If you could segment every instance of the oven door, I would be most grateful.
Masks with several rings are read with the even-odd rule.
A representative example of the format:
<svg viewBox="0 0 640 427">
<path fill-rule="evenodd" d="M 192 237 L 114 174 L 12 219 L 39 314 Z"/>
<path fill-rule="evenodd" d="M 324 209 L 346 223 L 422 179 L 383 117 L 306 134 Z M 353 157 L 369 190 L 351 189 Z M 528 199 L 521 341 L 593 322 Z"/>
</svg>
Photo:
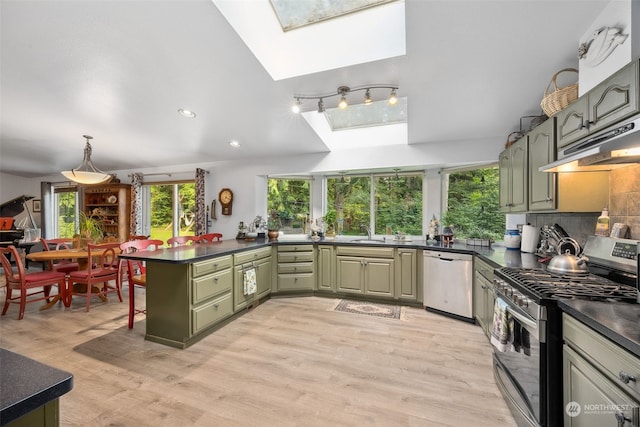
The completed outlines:
<svg viewBox="0 0 640 427">
<path fill-rule="evenodd" d="M 515 307 L 507 301 L 508 307 L 514 310 L 510 312 L 510 316 L 513 321 L 513 344 L 505 351 L 500 351 L 494 347 L 494 375 L 497 383 L 519 426 L 541 426 L 541 420 L 544 415 L 542 408 L 543 397 L 541 377 L 541 357 L 543 353 L 541 347 L 545 344 L 540 342 L 540 334 L 544 329 L 543 322 L 534 320 L 515 312 Z"/>
</svg>

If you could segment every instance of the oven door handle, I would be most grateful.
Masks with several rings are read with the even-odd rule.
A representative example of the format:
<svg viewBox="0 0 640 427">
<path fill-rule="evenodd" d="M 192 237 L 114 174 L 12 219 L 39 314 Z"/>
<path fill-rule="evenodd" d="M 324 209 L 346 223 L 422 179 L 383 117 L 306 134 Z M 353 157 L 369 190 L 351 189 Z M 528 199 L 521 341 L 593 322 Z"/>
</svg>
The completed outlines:
<svg viewBox="0 0 640 427">
<path fill-rule="evenodd" d="M 507 310 L 510 316 L 514 317 L 517 320 L 522 324 L 526 326 L 531 329 L 535 336 L 537 336 L 538 328 L 538 326 L 535 320 L 530 319 L 517 312 L 514 310 L 509 310 L 509 305 L 507 305 Z"/>
</svg>

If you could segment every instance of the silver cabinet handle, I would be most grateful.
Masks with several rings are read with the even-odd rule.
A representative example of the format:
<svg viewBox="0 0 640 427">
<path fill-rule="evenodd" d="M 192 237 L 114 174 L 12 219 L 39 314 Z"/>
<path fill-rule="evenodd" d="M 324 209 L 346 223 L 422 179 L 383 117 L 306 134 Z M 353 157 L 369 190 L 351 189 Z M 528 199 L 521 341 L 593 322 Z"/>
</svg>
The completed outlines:
<svg viewBox="0 0 640 427">
<path fill-rule="evenodd" d="M 636 382 L 636 377 L 627 373 L 623 371 L 620 371 L 619 374 L 619 379 L 626 384 L 629 384 L 630 381 Z"/>
<path fill-rule="evenodd" d="M 627 421 L 629 422 L 633 421 L 628 417 L 621 411 L 616 411 L 614 415 L 617 421 L 618 426 L 623 427 Z"/>
<path fill-rule="evenodd" d="M 217 311 L 219 307 L 219 304 L 214 304 L 214 307 Z"/>
</svg>

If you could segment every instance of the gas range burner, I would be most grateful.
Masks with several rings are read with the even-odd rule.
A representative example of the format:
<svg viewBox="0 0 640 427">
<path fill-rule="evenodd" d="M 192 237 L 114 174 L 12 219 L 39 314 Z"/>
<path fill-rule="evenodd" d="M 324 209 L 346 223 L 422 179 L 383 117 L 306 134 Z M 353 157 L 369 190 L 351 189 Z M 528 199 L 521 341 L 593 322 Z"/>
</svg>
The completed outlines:
<svg viewBox="0 0 640 427">
<path fill-rule="evenodd" d="M 560 298 L 623 301 L 636 303 L 636 289 L 626 285 L 617 283 L 603 277 L 594 274 L 566 275 L 555 275 L 543 269 L 511 268 L 506 267 L 498 270 L 501 276 L 512 285 L 522 288 L 540 299 L 556 299 Z"/>
</svg>

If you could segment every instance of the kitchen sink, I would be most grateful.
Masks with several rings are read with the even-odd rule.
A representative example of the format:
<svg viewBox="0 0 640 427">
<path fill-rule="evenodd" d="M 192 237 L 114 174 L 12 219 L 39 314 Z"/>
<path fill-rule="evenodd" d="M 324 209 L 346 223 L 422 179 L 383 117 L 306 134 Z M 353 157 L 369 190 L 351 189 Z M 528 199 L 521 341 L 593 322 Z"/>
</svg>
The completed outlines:
<svg viewBox="0 0 640 427">
<path fill-rule="evenodd" d="M 360 243 L 383 243 L 386 241 L 383 239 L 353 239 L 355 240 L 351 240 L 351 242 Z"/>
</svg>

